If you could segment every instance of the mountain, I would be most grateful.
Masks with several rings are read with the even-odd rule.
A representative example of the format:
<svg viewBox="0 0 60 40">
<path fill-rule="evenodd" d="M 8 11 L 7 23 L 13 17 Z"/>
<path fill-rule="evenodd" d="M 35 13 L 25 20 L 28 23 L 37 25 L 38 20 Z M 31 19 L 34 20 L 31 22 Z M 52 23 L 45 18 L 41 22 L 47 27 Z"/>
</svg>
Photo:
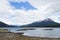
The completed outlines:
<svg viewBox="0 0 60 40">
<path fill-rule="evenodd" d="M 0 21 L 0 27 L 17 27 L 13 25 L 9 25 Z"/>
<path fill-rule="evenodd" d="M 60 27 L 60 24 L 53 21 L 54 20 L 48 19 L 44 19 L 46 20 L 36 22 L 26 25 L 22 25 L 22 27 Z"/>
</svg>

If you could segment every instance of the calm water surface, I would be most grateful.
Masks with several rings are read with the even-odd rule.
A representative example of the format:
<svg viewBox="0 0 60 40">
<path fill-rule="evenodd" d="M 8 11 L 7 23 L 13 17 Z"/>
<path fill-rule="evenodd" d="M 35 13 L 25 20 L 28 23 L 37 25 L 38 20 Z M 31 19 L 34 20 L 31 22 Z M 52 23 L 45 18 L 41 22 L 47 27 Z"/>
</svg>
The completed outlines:
<svg viewBox="0 0 60 40">
<path fill-rule="evenodd" d="M 36 28 L 36 30 L 30 30 L 26 31 L 23 35 L 28 36 L 40 37 L 44 37 L 53 38 L 60 38 L 60 28 Z M 44 30 L 46 29 L 48 29 L 50 30 Z M 51 30 L 49 29 L 53 29 L 54 30 Z"/>
</svg>

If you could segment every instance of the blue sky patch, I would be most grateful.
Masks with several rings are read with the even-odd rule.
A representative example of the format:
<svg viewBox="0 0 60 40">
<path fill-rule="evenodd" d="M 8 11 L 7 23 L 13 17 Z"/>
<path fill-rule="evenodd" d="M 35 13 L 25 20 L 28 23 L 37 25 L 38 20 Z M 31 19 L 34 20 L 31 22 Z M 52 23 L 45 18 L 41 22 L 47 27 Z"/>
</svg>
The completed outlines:
<svg viewBox="0 0 60 40">
<path fill-rule="evenodd" d="M 31 10 L 36 10 L 38 8 L 36 8 L 30 4 L 30 3 L 26 1 L 27 2 L 10 2 L 10 5 L 14 7 L 16 9 L 20 9 Z"/>
</svg>

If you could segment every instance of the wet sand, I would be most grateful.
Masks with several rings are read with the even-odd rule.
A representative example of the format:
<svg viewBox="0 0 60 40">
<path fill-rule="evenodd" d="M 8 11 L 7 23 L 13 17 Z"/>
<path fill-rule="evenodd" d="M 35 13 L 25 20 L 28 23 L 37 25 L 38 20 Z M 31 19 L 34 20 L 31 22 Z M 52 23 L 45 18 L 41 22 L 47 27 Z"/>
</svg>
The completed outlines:
<svg viewBox="0 0 60 40">
<path fill-rule="evenodd" d="M 22 33 L 12 33 L 8 31 L 7 32 L 3 31 L 5 32 L 0 32 L 0 40 L 60 40 L 60 38 L 45 38 L 39 37 L 35 37 L 23 36 Z M 2 30 L 1 29 L 1 31 L 2 31 Z"/>
</svg>

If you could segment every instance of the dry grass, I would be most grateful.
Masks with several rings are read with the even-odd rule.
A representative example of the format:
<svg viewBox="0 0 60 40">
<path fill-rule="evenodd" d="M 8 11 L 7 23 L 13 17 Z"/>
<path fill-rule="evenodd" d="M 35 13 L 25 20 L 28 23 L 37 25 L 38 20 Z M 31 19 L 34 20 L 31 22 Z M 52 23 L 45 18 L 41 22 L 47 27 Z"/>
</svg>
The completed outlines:
<svg viewBox="0 0 60 40">
<path fill-rule="evenodd" d="M 6 32 L 10 32 L 6 29 L 0 29 L 0 33 Z"/>
<path fill-rule="evenodd" d="M 33 37 L 23 36 L 22 34 L 18 34 L 6 32 L 0 32 L 0 40 L 60 40 L 60 38 L 55 39 L 57 38 L 45 38 L 37 37 Z"/>
</svg>

